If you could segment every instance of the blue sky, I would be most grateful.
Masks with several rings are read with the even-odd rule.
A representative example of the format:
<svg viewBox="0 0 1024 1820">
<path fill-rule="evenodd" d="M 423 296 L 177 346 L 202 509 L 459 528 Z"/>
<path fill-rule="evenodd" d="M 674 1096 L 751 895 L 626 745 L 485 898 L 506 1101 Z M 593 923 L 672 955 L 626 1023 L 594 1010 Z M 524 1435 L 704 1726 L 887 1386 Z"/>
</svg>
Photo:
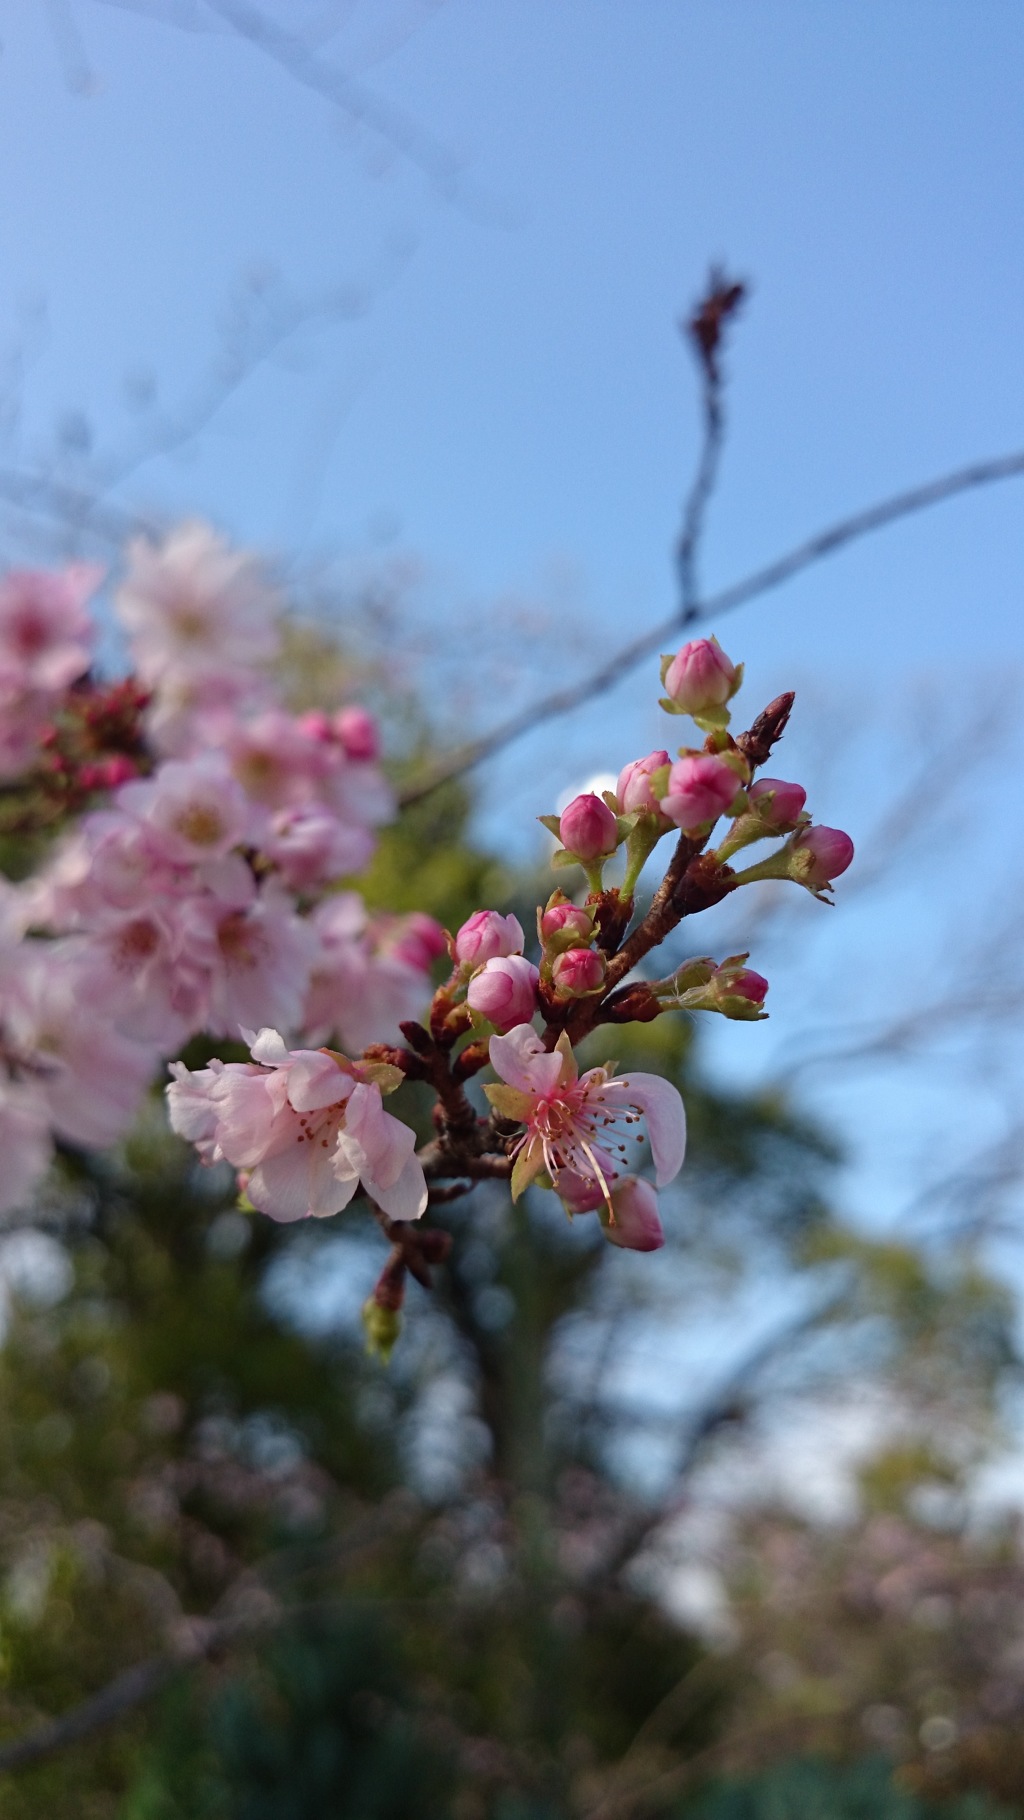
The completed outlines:
<svg viewBox="0 0 1024 1820">
<path fill-rule="evenodd" d="M 708 588 L 726 583 L 843 512 L 967 460 L 1024 445 L 1024 17 L 1014 0 L 891 0 L 883 9 L 836 0 L 599 0 L 267 2 L 265 9 L 453 151 L 464 173 L 452 200 L 407 159 L 228 32 L 205 0 L 65 0 L 0 6 L 0 359 L 29 361 L 2 459 L 48 465 L 55 425 L 77 410 L 92 422 L 100 452 L 134 435 L 124 389 L 149 374 L 168 407 L 190 394 L 217 348 L 217 324 L 248 285 L 299 297 L 352 288 L 353 320 L 301 336 L 236 394 L 192 448 L 137 469 L 118 494 L 127 504 L 208 514 L 236 535 L 299 561 L 359 569 L 414 560 L 418 619 L 490 641 L 479 685 L 451 702 L 452 735 L 500 715 L 509 697 L 570 676 L 673 606 L 670 549 L 695 442 L 694 377 L 674 324 L 717 259 L 753 283 L 729 358 L 729 446 L 701 565 Z M 817 817 L 867 835 L 912 761 L 907 704 L 927 685 L 940 724 L 968 697 L 1006 701 L 1023 660 L 1024 489 L 1019 481 L 953 504 L 873 538 L 721 624 L 726 649 L 746 659 L 753 705 L 797 682 L 803 716 L 777 769 L 808 781 Z M 972 738 L 992 750 L 975 792 L 906 874 L 832 914 L 802 901 L 774 958 L 771 1026 L 721 1032 L 720 1066 L 757 1072 L 810 1025 L 821 1031 L 938 988 L 1016 890 L 1017 874 L 996 848 L 1019 747 L 1016 712 Z M 1012 1055 L 996 1091 L 953 1061 L 882 1087 L 814 1073 L 801 1084 L 845 1129 L 859 1161 L 850 1189 L 864 1211 L 901 1205 L 928 1158 L 939 1169 L 971 1130 L 999 1129 Z M 593 711 L 538 736 L 484 773 L 487 831 L 510 805 L 522 830 L 567 785 L 668 740 L 652 668 Z"/>
</svg>

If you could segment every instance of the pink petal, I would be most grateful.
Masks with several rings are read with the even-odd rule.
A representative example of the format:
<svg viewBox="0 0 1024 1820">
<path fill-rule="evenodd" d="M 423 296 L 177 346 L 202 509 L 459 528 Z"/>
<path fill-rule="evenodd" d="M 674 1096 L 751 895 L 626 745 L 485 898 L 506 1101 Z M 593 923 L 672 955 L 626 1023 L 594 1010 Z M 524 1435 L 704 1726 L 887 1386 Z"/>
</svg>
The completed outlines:
<svg viewBox="0 0 1024 1820">
<path fill-rule="evenodd" d="M 386 1187 L 372 1179 L 365 1179 L 365 1186 L 368 1194 L 392 1219 L 401 1220 L 419 1219 L 427 1206 L 427 1187 L 420 1162 L 412 1155 L 392 1184 Z"/>
<path fill-rule="evenodd" d="M 494 1069 L 505 1082 L 521 1091 L 533 1095 L 545 1095 L 553 1092 L 560 1082 L 564 1059 L 559 1053 L 546 1051 L 541 1040 L 528 1024 L 516 1026 L 506 1034 L 490 1037 L 489 1058 Z"/>
<path fill-rule="evenodd" d="M 302 1147 L 294 1144 L 258 1166 L 249 1178 L 246 1191 L 254 1206 L 278 1221 L 288 1222 L 309 1216 L 327 1217 L 341 1210 L 351 1199 L 355 1191 L 355 1182 L 340 1182 L 333 1171 L 331 1153 L 317 1144 Z"/>
<path fill-rule="evenodd" d="M 673 1179 L 682 1166 L 686 1145 L 686 1119 L 684 1106 L 677 1089 L 661 1077 L 641 1072 L 632 1074 L 610 1083 L 608 1090 L 628 1088 L 628 1097 L 645 1115 L 656 1174 L 656 1183 L 660 1188 Z"/>
<path fill-rule="evenodd" d="M 288 1099 L 296 1111 L 320 1110 L 347 1100 L 353 1089 L 352 1077 L 339 1067 L 334 1058 L 319 1051 L 294 1051 L 288 1074 Z"/>
</svg>

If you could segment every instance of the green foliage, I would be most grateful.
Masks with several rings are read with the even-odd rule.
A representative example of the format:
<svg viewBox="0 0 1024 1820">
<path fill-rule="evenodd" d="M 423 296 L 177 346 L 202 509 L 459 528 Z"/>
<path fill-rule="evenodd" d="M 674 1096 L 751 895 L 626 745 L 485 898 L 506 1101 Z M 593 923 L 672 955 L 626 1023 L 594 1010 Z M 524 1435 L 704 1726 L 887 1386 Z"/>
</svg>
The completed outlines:
<svg viewBox="0 0 1024 1820">
<path fill-rule="evenodd" d="M 927 1801 L 900 1787 L 884 1760 L 877 1759 L 844 1766 L 815 1761 L 782 1764 L 749 1781 L 720 1783 L 694 1802 L 687 1802 L 677 1810 L 676 1820 L 1013 1820 L 1009 1810 L 974 1795 L 948 1801 Z"/>
</svg>

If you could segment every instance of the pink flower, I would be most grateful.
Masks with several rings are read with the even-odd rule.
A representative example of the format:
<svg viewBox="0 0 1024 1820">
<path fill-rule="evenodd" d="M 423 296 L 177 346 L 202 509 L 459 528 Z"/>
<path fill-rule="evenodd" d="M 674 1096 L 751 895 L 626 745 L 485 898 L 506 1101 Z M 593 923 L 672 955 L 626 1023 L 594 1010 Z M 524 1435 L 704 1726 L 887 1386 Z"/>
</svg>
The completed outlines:
<svg viewBox="0 0 1024 1820">
<path fill-rule="evenodd" d="M 378 938 L 381 950 L 408 966 L 427 974 L 436 960 L 447 953 L 447 937 L 440 924 L 432 917 L 422 912 L 412 912 L 405 916 L 386 920 L 386 926 Z"/>
<path fill-rule="evenodd" d="M 611 1189 L 611 1211 L 604 1211 L 601 1223 L 605 1238 L 619 1247 L 644 1252 L 660 1249 L 664 1243 L 664 1234 L 659 1215 L 658 1200 L 654 1188 L 642 1179 L 627 1175 Z"/>
<path fill-rule="evenodd" d="M 399 1023 L 420 1016 L 429 996 L 426 953 L 442 932 L 433 924 L 434 936 L 417 941 L 413 931 L 411 952 L 407 953 L 403 936 L 404 919 L 388 919 L 383 930 L 370 921 L 363 899 L 352 891 L 334 894 L 315 910 L 308 922 L 320 946 L 314 960 L 302 1017 L 302 1029 L 310 1041 L 329 1041 L 336 1033 L 346 1050 L 356 1055 L 372 1042 L 400 1042 Z"/>
<path fill-rule="evenodd" d="M 103 571 L 86 564 L 76 564 L 59 573 L 40 571 L 11 571 L 0 582 L 0 695 L 28 693 L 59 694 L 89 668 L 92 624 L 83 606 L 99 585 Z"/>
<path fill-rule="evenodd" d="M 160 545 L 141 538 L 128 547 L 128 571 L 116 597 L 116 611 L 129 633 L 136 670 L 146 683 L 162 686 L 180 679 L 217 678 L 272 660 L 279 646 L 276 625 L 279 602 L 252 554 L 235 551 L 207 525 L 193 520 L 172 530 Z"/>
<path fill-rule="evenodd" d="M 244 796 L 221 754 L 208 753 L 188 761 L 169 761 L 160 766 L 152 778 L 123 785 L 118 796 L 118 807 L 152 826 L 168 859 L 179 864 L 200 864 L 225 857 L 232 848 L 244 842 L 250 833 L 251 815 Z"/>
<path fill-rule="evenodd" d="M 601 991 L 604 983 L 606 968 L 604 956 L 598 951 L 591 948 L 574 948 L 559 954 L 554 961 L 552 968 L 552 981 L 557 998 L 564 999 L 589 995 Z"/>
<path fill-rule="evenodd" d="M 663 682 L 668 699 L 675 711 L 688 714 L 699 720 L 707 718 L 724 725 L 728 718 L 723 709 L 738 687 L 743 673 L 727 658 L 716 639 L 693 640 L 682 647 L 674 659 L 667 661 L 663 673 Z"/>
<path fill-rule="evenodd" d="M 546 1051 L 540 1038 L 527 1026 L 490 1038 L 489 1060 L 505 1084 L 484 1089 L 499 1114 L 519 1122 L 527 1128 L 517 1147 L 511 1188 L 515 1198 L 544 1170 L 553 1182 L 565 1169 L 600 1186 L 606 1203 L 610 1197 L 610 1182 L 601 1154 L 609 1153 L 618 1159 L 615 1168 L 632 1155 L 631 1145 L 640 1135 L 633 1129 L 645 1118 L 659 1187 L 677 1175 L 685 1154 L 686 1124 L 684 1107 L 676 1088 L 660 1077 L 638 1072 L 614 1079 L 612 1064 L 593 1068 L 581 1077 L 567 1037 L 563 1031 L 554 1050 Z"/>
<path fill-rule="evenodd" d="M 537 968 L 522 956 L 513 954 L 492 959 L 471 979 L 467 993 L 467 999 L 471 1009 L 490 1022 L 503 1035 L 517 1026 L 529 1024 L 537 1008 L 537 986 L 539 975 Z"/>
<path fill-rule="evenodd" d="M 349 760 L 356 762 L 372 762 L 378 758 L 380 750 L 379 732 L 374 717 L 365 709 L 355 704 L 338 711 L 334 716 L 333 727 Z"/>
<path fill-rule="evenodd" d="M 524 935 L 520 924 L 514 915 L 503 916 L 492 910 L 477 910 L 461 927 L 456 935 L 454 945 L 456 959 L 464 967 L 481 967 L 491 959 L 523 953 Z"/>
<path fill-rule="evenodd" d="M 615 852 L 618 844 L 618 830 L 616 816 L 598 796 L 588 793 L 575 797 L 562 813 L 559 823 L 559 835 L 564 849 L 585 865 Z"/>
<path fill-rule="evenodd" d="M 49 1165 L 53 1149 L 46 1106 L 38 1092 L 30 1083 L 16 1082 L 0 1072 L 0 1152 L 3 1158 L 3 1168 L 0 1174 L 0 1213 L 6 1213 L 26 1206 Z"/>
<path fill-rule="evenodd" d="M 380 1093 L 400 1083 L 399 1070 L 364 1068 L 331 1051 L 289 1051 L 277 1031 L 266 1028 L 248 1037 L 253 1064 L 212 1063 L 209 1068 L 192 1074 L 179 1063 L 172 1065 L 174 1080 L 167 1090 L 172 1127 L 197 1146 L 205 1162 L 224 1160 L 247 1173 L 246 1193 L 255 1206 L 277 1220 L 288 1221 L 306 1217 L 330 1217 L 349 1203 L 361 1182 L 368 1195 L 393 1219 L 418 1219 L 426 1206 L 427 1190 L 411 1130 L 383 1110 Z"/>
<path fill-rule="evenodd" d="M 660 806 L 652 794 L 650 784 L 651 774 L 670 764 L 669 753 L 663 749 L 630 763 L 621 772 L 616 786 L 620 812 L 625 815 L 637 811 L 660 814 Z"/>
<path fill-rule="evenodd" d="M 814 890 L 826 888 L 851 865 L 854 855 L 854 845 L 849 835 L 842 831 L 812 824 L 801 832 L 793 842 L 792 857 L 794 864 L 794 876 Z"/>
<path fill-rule="evenodd" d="M 741 787 L 737 773 L 722 759 L 712 754 L 683 757 L 672 765 L 669 775 L 667 794 L 661 800 L 661 808 L 674 824 L 685 831 L 694 830 L 718 819 L 733 803 Z"/>
<path fill-rule="evenodd" d="M 763 820 L 770 826 L 781 832 L 787 832 L 796 826 L 806 804 L 806 791 L 798 784 L 767 778 L 761 778 L 749 787 L 748 796 L 751 804 L 758 807 Z"/>
<path fill-rule="evenodd" d="M 369 830 L 340 822 L 330 809 L 314 803 L 279 811 L 272 819 L 261 843 L 263 850 L 279 869 L 287 888 L 299 892 L 310 892 L 338 878 L 361 872 L 373 854 L 375 839 Z"/>
<path fill-rule="evenodd" d="M 287 894 L 271 880 L 248 907 L 236 907 L 212 897 L 194 900 L 190 910 L 194 958 L 210 970 L 210 996 L 207 1028 L 211 1034 L 236 1037 L 242 1027 L 259 1027 L 261 1017 L 273 1015 L 278 1023 L 288 1029 L 298 1027 L 316 952 L 316 938 L 307 921 L 298 917 Z"/>
</svg>

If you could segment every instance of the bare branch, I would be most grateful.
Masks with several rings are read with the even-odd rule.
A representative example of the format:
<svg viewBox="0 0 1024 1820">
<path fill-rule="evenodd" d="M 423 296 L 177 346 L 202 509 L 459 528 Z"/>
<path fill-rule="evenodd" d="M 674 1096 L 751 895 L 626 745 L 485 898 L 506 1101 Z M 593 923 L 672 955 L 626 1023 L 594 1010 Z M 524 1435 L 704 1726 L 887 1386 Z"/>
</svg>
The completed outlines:
<svg viewBox="0 0 1024 1820">
<path fill-rule="evenodd" d="M 458 777 L 550 719 L 570 713 L 617 685 L 627 674 L 690 626 L 733 610 L 778 587 L 808 567 L 858 539 L 958 495 L 1024 474 L 1024 450 L 966 466 L 919 486 L 897 494 L 834 523 L 750 575 L 696 604 L 683 614 L 675 614 L 621 648 L 585 680 L 545 696 L 439 762 L 399 798 L 402 807 L 415 804 L 444 783 Z"/>
<path fill-rule="evenodd" d="M 684 616 L 699 603 L 696 562 L 706 509 L 716 482 L 724 436 L 723 383 L 720 352 L 727 324 L 743 302 L 747 289 L 742 283 L 730 282 L 721 271 L 712 267 L 706 293 L 682 328 L 695 350 L 702 373 L 703 438 L 696 471 L 686 502 L 677 553 L 681 611 Z"/>
</svg>

